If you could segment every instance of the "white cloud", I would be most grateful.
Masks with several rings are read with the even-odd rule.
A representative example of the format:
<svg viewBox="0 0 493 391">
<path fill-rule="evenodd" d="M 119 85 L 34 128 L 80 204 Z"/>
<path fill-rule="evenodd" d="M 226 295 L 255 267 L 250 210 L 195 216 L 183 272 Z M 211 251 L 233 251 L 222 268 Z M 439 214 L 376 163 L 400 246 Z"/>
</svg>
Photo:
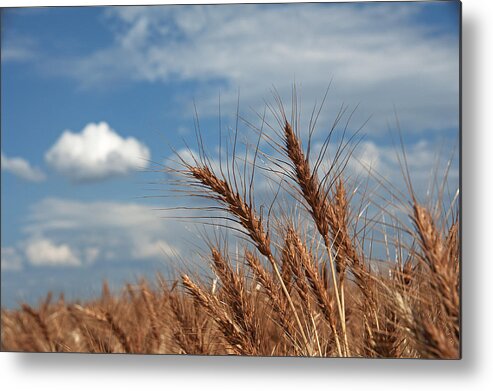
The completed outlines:
<svg viewBox="0 0 493 391">
<path fill-rule="evenodd" d="M 33 205 L 26 225 L 23 230 L 29 239 L 26 254 L 31 263 L 42 264 L 42 260 L 37 262 L 36 255 L 48 252 L 69 258 L 77 259 L 79 264 L 85 265 L 107 261 L 165 261 L 180 254 L 185 246 L 179 244 L 185 237 L 189 237 L 183 224 L 178 222 L 159 218 L 170 214 L 162 211 L 153 211 L 151 207 L 134 203 L 110 202 L 84 202 L 64 199 L 48 198 Z M 65 244 L 49 247 L 47 241 Z M 57 258 L 53 255 L 53 264 Z"/>
<path fill-rule="evenodd" d="M 73 252 L 69 245 L 65 244 L 56 245 L 51 240 L 43 238 L 34 238 L 28 242 L 25 250 L 27 259 L 33 266 L 79 266 L 80 262 Z"/>
<path fill-rule="evenodd" d="M 1 247 L 1 270 L 12 271 L 17 271 L 22 269 L 22 258 L 16 248 L 12 247 Z"/>
<path fill-rule="evenodd" d="M 129 80 L 155 82 L 160 81 L 196 81 L 201 87 L 195 92 L 201 114 L 217 114 L 217 94 L 220 84 L 223 113 L 234 112 L 237 87 L 241 88 L 241 106 L 259 109 L 270 85 L 275 85 L 289 100 L 291 83 L 295 79 L 302 84 L 303 104 L 309 111 L 333 75 L 335 84 L 329 97 L 329 106 L 338 106 L 342 101 L 353 104 L 361 103 L 361 118 L 374 114 L 368 129 L 372 132 L 386 131 L 386 121 L 393 118 L 393 108 L 396 104 L 402 128 L 417 132 L 427 129 L 445 129 L 458 126 L 459 82 L 458 37 L 444 34 L 430 25 L 416 23 L 421 11 L 426 12 L 425 4 L 324 4 L 187 6 L 145 7 L 115 7 L 107 10 L 108 22 L 116 26 L 114 44 L 99 50 L 86 57 L 68 61 L 64 69 L 89 88 L 113 81 Z"/>
<path fill-rule="evenodd" d="M 32 167 L 29 162 L 22 158 L 18 157 L 14 157 L 10 158 L 6 156 L 1 151 L 1 170 L 9 172 L 15 175 L 28 181 L 35 182 L 40 182 L 46 179 L 45 175 L 40 169 L 36 167 Z"/>
<path fill-rule="evenodd" d="M 80 133 L 74 133 L 69 130 L 64 131 L 57 141 L 45 155 L 46 162 L 73 181 L 91 181 L 104 179 L 115 176 L 125 175 L 131 171 L 147 167 L 150 156 L 149 149 L 142 143 L 133 137 L 123 138 L 105 122 L 98 123 L 88 123 Z"/>
</svg>

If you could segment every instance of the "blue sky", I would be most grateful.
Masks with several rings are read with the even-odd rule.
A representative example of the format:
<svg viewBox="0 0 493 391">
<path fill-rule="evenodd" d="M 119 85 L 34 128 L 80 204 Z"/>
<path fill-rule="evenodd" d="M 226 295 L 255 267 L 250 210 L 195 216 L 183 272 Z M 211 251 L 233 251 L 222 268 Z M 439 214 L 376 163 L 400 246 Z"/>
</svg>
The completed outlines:
<svg viewBox="0 0 493 391">
<path fill-rule="evenodd" d="M 98 293 L 103 277 L 116 286 L 139 275 L 175 269 L 174 257 L 190 258 L 197 233 L 191 226 L 172 222 L 154 209 L 188 201 L 141 198 L 154 193 L 147 182 L 162 179 L 158 174 L 144 172 L 150 161 L 161 163 L 173 156 L 169 146 L 181 149 L 186 139 L 193 145 L 193 100 L 197 106 L 205 141 L 210 151 L 217 148 L 218 93 L 225 127 L 233 125 L 240 90 L 240 112 L 245 118 L 255 119 L 254 111 L 262 112 L 264 101 L 272 97 L 270 89 L 274 85 L 289 105 L 292 82 L 298 83 L 306 115 L 322 96 L 331 78 L 331 89 L 319 123 L 331 123 L 341 103 L 360 107 L 351 122 L 354 129 L 370 116 L 357 156 L 397 183 L 399 174 L 388 129 L 395 127 L 394 108 L 397 112 L 416 183 L 426 182 L 441 148 L 447 152 L 458 143 L 459 71 L 458 2 L 428 2 L 423 4 L 403 3 L 185 6 L 2 9 L 1 151 L 2 155 L 1 189 L 2 305 L 12 306 L 20 300 L 34 301 L 49 290 L 64 291 L 70 297 L 88 297 Z M 449 178 L 458 182 L 458 163 L 455 159 Z M 314 142 L 323 140 L 323 128 L 317 137 Z"/>
</svg>

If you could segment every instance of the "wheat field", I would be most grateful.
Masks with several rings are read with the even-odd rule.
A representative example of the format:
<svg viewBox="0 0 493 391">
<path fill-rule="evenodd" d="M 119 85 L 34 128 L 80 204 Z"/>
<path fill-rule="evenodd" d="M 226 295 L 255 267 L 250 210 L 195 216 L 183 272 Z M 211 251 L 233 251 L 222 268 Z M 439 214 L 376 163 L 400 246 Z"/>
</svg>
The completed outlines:
<svg viewBox="0 0 493 391">
<path fill-rule="evenodd" d="M 219 234 L 205 240 L 207 251 L 200 255 L 208 271 L 202 273 L 185 269 L 175 280 L 156 275 L 156 281 L 141 280 L 113 293 L 104 282 L 100 298 L 85 302 L 68 302 L 62 297 L 53 299 L 51 293 L 35 308 L 26 304 L 15 310 L 1 309 L 1 351 L 286 356 L 460 359 L 460 249 L 459 192 L 447 199 L 445 195 L 446 172 L 434 174 L 445 179 L 436 182 L 434 197 L 423 200 L 413 187 L 404 149 L 399 153 L 406 194 L 369 168 L 356 179 L 349 170 L 349 161 L 356 156 L 355 138 L 347 136 L 335 142 L 336 129 L 346 128 L 340 117 L 335 121 L 323 143 L 316 151 L 311 139 L 316 120 L 310 122 L 309 130 L 301 129 L 295 104 L 288 117 L 280 100 L 276 98 L 276 105 L 269 108 L 275 121 L 251 127 L 259 139 L 240 156 L 236 133 L 232 139 L 228 155 L 217 164 L 206 152 L 198 136 L 199 152 L 188 158 L 177 154 L 177 166 L 164 168 L 178 194 L 205 200 L 201 211 L 210 212 L 214 228 L 232 233 L 235 248 Z M 270 203 L 257 200 L 255 185 L 260 174 L 278 178 L 278 185 Z M 380 193 L 370 191 L 370 179 L 379 186 Z M 261 158 L 270 163 L 268 170 L 257 163 Z M 378 219 L 384 213 L 387 219 Z"/>
</svg>

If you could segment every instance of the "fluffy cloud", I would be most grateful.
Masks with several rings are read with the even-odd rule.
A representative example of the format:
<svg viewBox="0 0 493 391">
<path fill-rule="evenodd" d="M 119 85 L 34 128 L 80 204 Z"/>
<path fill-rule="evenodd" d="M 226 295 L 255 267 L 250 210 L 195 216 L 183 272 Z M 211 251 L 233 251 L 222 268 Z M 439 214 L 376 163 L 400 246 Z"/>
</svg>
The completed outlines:
<svg viewBox="0 0 493 391">
<path fill-rule="evenodd" d="M 76 266 L 80 265 L 80 262 L 74 254 L 71 248 L 66 244 L 56 245 L 51 240 L 43 238 L 37 238 L 30 240 L 26 247 L 26 256 L 28 261 L 35 266 Z"/>
<path fill-rule="evenodd" d="M 131 80 L 152 82 L 195 81 L 199 87 L 195 92 L 202 114 L 217 114 L 217 93 L 220 85 L 223 113 L 234 112 L 238 87 L 241 87 L 241 105 L 261 110 L 259 103 L 271 85 L 278 87 L 282 95 L 290 98 L 290 84 L 295 79 L 302 84 L 303 105 L 310 110 L 332 76 L 335 82 L 328 103 L 338 107 L 342 101 L 354 104 L 361 103 L 361 119 L 373 113 L 368 129 L 373 132 L 385 131 L 387 120 L 392 119 L 395 104 L 403 129 L 416 132 L 458 127 L 459 82 L 458 36 L 435 25 L 416 22 L 429 11 L 426 4 L 320 4 L 133 7 L 114 7 L 107 10 L 108 23 L 114 27 L 114 44 L 98 50 L 85 57 L 67 60 L 63 69 L 89 88 L 113 81 Z M 451 8 L 451 2 L 439 6 Z"/>
<path fill-rule="evenodd" d="M 45 175 L 40 169 L 36 167 L 32 167 L 29 162 L 22 158 L 16 157 L 10 158 L 6 156 L 1 151 L 1 170 L 9 172 L 15 175 L 28 181 L 36 182 L 40 182 L 46 179 Z"/>
<path fill-rule="evenodd" d="M 167 213 L 154 211 L 150 207 L 133 203 L 109 202 L 83 202 L 63 199 L 47 198 L 33 205 L 24 230 L 28 237 L 26 255 L 29 262 L 36 265 L 61 264 L 66 263 L 84 265 L 108 261 L 155 261 L 164 260 L 180 255 L 183 248 L 179 244 L 184 237 L 189 237 L 183 224 L 159 218 L 167 217 Z M 58 245 L 52 243 L 64 243 Z"/>
<path fill-rule="evenodd" d="M 102 122 L 98 124 L 88 123 L 80 133 L 76 133 L 66 130 L 52 147 L 45 155 L 46 162 L 71 180 L 80 182 L 100 180 L 115 176 L 120 176 L 147 166 L 150 153 L 147 147 L 133 137 L 123 138 L 106 123 Z"/>
</svg>

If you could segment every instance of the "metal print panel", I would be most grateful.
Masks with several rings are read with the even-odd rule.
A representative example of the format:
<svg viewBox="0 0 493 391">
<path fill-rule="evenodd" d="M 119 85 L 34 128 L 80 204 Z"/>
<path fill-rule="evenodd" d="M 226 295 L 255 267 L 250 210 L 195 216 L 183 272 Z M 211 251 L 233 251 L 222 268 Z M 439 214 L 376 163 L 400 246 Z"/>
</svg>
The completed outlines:
<svg viewBox="0 0 493 391">
<path fill-rule="evenodd" d="M 456 1 L 424 2 L 393 2 L 183 5 L 98 7 L 5 8 L 1 9 L 1 351 L 441 359 L 461 358 L 460 263 L 460 48 L 461 4 Z"/>
</svg>

